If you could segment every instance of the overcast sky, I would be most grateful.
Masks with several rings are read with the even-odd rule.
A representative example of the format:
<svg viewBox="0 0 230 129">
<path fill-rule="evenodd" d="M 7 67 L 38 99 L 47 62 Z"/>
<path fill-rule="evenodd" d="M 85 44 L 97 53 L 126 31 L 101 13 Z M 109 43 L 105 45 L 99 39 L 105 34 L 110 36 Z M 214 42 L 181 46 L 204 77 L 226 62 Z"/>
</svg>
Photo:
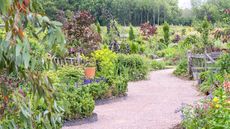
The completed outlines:
<svg viewBox="0 0 230 129">
<path fill-rule="evenodd" d="M 184 9 L 185 8 L 191 8 L 191 4 L 190 0 L 179 0 L 179 7 Z"/>
</svg>

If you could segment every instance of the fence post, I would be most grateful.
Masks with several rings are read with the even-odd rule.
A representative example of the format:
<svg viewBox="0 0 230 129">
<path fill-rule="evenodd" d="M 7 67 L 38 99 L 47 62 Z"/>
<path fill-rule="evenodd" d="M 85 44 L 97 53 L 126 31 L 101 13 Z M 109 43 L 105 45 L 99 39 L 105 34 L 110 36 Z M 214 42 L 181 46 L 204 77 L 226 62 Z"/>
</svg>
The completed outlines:
<svg viewBox="0 0 230 129">
<path fill-rule="evenodd" d="M 81 57 L 80 53 L 77 53 L 77 63 L 80 64 L 81 62 Z"/>
<path fill-rule="evenodd" d="M 192 52 L 189 50 L 187 53 L 188 67 L 188 73 L 191 79 L 193 77 L 192 66 Z"/>
</svg>

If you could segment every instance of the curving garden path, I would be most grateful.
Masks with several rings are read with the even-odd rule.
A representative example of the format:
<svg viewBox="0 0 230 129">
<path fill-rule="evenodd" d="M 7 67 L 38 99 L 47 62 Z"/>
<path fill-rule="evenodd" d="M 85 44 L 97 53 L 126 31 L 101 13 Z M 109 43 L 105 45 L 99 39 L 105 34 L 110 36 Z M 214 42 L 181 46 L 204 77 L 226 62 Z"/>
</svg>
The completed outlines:
<svg viewBox="0 0 230 129">
<path fill-rule="evenodd" d="M 188 81 L 177 78 L 172 75 L 173 69 L 168 69 L 159 71 L 151 72 L 148 80 L 129 83 L 128 97 L 119 101 L 102 105 L 97 106 L 94 112 L 98 114 L 98 121 L 91 123 L 80 125 L 68 127 L 64 127 L 64 129 L 169 129 L 181 122 L 180 113 L 175 113 L 176 110 L 181 107 L 181 103 L 189 103 L 191 104 L 195 101 L 201 98 L 201 97 L 194 86 L 195 81 Z"/>
</svg>

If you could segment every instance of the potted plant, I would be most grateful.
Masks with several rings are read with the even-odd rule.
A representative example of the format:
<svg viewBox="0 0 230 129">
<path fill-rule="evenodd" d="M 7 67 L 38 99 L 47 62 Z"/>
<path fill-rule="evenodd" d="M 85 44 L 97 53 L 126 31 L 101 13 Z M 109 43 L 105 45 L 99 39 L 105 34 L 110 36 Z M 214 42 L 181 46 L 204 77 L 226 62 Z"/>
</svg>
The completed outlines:
<svg viewBox="0 0 230 129">
<path fill-rule="evenodd" d="M 85 63 L 84 74 L 85 74 L 85 78 L 89 79 L 93 79 L 95 77 L 96 69 L 96 63 L 94 59 L 92 58 L 88 59 L 87 59 Z"/>
</svg>

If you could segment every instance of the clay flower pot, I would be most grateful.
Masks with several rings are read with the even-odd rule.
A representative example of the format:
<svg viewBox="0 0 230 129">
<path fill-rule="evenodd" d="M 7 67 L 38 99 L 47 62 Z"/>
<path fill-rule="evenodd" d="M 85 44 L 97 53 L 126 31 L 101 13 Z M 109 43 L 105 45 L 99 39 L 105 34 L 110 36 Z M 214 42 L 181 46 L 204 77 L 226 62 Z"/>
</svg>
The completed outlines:
<svg viewBox="0 0 230 129">
<path fill-rule="evenodd" d="M 86 67 L 84 71 L 85 75 L 86 78 L 89 79 L 93 79 L 95 76 L 96 71 L 96 67 Z"/>
</svg>

